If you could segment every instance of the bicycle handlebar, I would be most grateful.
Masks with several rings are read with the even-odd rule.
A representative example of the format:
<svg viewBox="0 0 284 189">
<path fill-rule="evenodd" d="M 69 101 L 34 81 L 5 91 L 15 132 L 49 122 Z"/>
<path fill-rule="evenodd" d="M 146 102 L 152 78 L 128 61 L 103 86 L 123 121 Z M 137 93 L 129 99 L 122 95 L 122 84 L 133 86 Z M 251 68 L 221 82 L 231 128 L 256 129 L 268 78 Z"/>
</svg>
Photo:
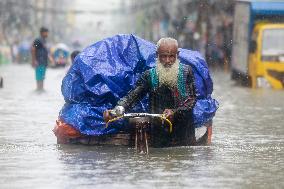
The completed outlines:
<svg viewBox="0 0 284 189">
<path fill-rule="evenodd" d="M 143 117 L 152 117 L 161 118 L 161 119 L 166 121 L 169 125 L 170 133 L 172 132 L 172 124 L 170 120 L 166 118 L 164 114 L 158 114 L 142 113 L 124 113 L 123 115 L 116 117 L 110 120 L 106 123 L 106 129 L 108 126 L 108 124 L 117 120 L 124 118 L 128 118 Z"/>
</svg>

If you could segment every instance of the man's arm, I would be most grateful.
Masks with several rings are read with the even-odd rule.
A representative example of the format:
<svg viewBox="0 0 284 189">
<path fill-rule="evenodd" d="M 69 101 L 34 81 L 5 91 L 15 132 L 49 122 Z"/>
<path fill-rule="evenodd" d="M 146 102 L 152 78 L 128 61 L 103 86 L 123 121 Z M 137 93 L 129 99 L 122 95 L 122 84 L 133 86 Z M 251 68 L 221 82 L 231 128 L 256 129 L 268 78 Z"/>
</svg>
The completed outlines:
<svg viewBox="0 0 284 189">
<path fill-rule="evenodd" d="M 149 84 L 149 71 L 145 71 L 147 72 L 144 72 L 139 80 L 137 81 L 136 86 L 133 90 L 132 90 L 124 97 L 120 100 L 118 101 L 117 106 L 123 106 L 127 112 L 130 108 L 131 108 L 141 99 L 146 95 L 150 88 Z"/>
<path fill-rule="evenodd" d="M 33 44 L 31 48 L 32 62 L 32 67 L 36 67 L 37 66 L 36 57 L 36 49 L 34 45 Z"/>
<path fill-rule="evenodd" d="M 137 81 L 136 86 L 136 87 L 132 90 L 124 97 L 118 101 L 117 106 L 123 106 L 126 111 L 127 111 L 139 100 L 148 92 L 150 88 L 149 83 L 149 71 L 147 71 L 142 74 L 141 78 Z M 114 117 L 110 114 L 110 110 L 106 110 L 103 114 L 104 121 L 107 122 Z"/>
<path fill-rule="evenodd" d="M 49 61 L 53 67 L 55 64 L 55 62 L 51 54 L 48 52 L 48 57 Z"/>
</svg>

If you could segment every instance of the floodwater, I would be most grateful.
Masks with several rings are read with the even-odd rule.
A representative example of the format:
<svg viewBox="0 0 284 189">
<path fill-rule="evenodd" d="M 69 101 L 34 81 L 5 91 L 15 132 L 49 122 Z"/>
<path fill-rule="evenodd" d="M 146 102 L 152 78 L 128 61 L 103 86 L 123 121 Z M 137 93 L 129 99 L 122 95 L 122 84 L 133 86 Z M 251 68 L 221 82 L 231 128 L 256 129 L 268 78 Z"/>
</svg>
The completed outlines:
<svg viewBox="0 0 284 189">
<path fill-rule="evenodd" d="M 67 69 L 49 69 L 47 73 L 46 86 L 46 92 L 38 93 L 34 91 L 35 84 L 33 69 L 28 65 L 6 65 L 0 67 L 0 73 L 4 78 L 4 88 L 0 89 L 0 188 L 105 188 L 221 188 L 284 188 L 284 91 L 262 90 L 253 90 L 236 86 L 229 80 L 229 74 L 214 72 L 213 76 L 215 84 L 215 90 L 213 95 L 220 103 L 220 107 L 214 119 L 212 146 L 185 147 L 158 149 L 151 149 L 148 156 L 135 154 L 134 149 L 119 147 L 101 147 L 77 145 L 57 145 L 55 137 L 52 132 L 58 113 L 64 102 L 60 90 L 61 81 Z"/>
</svg>

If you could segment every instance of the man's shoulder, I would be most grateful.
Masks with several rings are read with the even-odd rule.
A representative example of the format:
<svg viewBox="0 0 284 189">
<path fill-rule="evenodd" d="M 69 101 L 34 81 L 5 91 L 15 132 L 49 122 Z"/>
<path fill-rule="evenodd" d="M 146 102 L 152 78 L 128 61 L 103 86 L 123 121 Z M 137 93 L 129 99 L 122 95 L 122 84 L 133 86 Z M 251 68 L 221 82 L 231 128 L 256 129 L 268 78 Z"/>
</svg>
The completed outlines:
<svg viewBox="0 0 284 189">
<path fill-rule="evenodd" d="M 33 46 L 38 47 L 42 44 L 42 42 L 40 38 L 36 38 L 33 43 Z"/>
<path fill-rule="evenodd" d="M 155 67 L 153 68 L 149 68 L 151 69 L 146 70 L 141 74 L 143 75 L 149 75 L 154 69 L 155 71 Z"/>
<path fill-rule="evenodd" d="M 153 68 L 146 70 L 143 72 L 142 72 L 140 76 L 139 75 L 140 80 L 149 80 L 149 79 L 151 75 L 151 71 Z"/>
<path fill-rule="evenodd" d="M 192 71 L 192 66 L 191 65 L 180 62 L 181 63 L 179 63 L 181 68 L 184 70 L 188 70 Z"/>
<path fill-rule="evenodd" d="M 41 42 L 41 40 L 38 36 L 38 38 L 36 38 L 35 37 L 34 42 Z"/>
</svg>

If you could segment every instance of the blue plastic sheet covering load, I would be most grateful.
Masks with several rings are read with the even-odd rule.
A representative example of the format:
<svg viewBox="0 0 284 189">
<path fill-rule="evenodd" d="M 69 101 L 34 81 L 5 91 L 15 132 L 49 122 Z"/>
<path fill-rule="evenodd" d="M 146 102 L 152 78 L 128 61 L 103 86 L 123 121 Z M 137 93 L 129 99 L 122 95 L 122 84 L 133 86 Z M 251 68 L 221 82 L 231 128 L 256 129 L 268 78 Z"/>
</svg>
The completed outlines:
<svg viewBox="0 0 284 189">
<path fill-rule="evenodd" d="M 59 114 L 59 118 L 79 131 L 83 134 L 94 136 L 116 133 L 120 130 L 126 127 L 125 122 L 115 123 L 106 128 L 103 119 L 103 112 L 114 107 L 119 99 L 127 94 L 128 91 L 135 87 L 136 82 L 144 71 L 155 66 L 156 54 L 156 45 L 150 42 L 133 35 L 117 35 L 113 37 L 107 38 L 92 45 L 83 50 L 75 59 L 75 61 L 62 81 L 62 93 L 66 102 Z M 179 58 L 182 63 L 191 65 L 194 72 L 197 95 L 197 102 L 194 108 L 194 122 L 196 128 L 213 119 L 218 106 L 218 102 L 210 97 L 213 90 L 213 85 L 206 62 L 198 52 L 184 49 L 179 49 L 180 53 Z M 132 111 L 135 112 L 143 112 L 147 111 L 147 104 L 148 100 L 146 96 Z"/>
</svg>

